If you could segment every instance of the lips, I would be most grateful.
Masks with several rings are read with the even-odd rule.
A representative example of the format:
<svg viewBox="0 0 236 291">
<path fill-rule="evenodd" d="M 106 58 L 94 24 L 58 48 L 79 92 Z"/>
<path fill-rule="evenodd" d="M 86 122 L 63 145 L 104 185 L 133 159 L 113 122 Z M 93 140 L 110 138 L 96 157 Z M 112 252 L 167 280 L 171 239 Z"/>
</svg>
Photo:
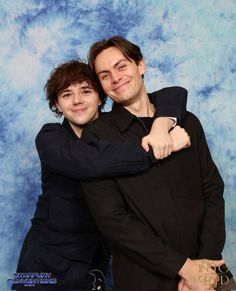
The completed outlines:
<svg viewBox="0 0 236 291">
<path fill-rule="evenodd" d="M 77 108 L 72 110 L 73 113 L 82 113 L 88 108 L 84 107 L 82 108 Z"/>
<path fill-rule="evenodd" d="M 117 85 L 111 89 L 113 90 L 111 91 L 119 91 L 123 89 L 130 81 L 130 80 L 126 81 L 124 83 Z"/>
</svg>

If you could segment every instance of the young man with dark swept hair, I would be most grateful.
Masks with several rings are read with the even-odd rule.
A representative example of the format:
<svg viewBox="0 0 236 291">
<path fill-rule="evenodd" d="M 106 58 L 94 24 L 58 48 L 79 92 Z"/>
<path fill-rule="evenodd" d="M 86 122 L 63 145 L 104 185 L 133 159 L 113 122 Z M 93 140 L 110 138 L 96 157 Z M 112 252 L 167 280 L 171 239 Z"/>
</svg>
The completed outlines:
<svg viewBox="0 0 236 291">
<path fill-rule="evenodd" d="M 45 124 L 36 137 L 36 145 L 41 163 L 42 193 L 39 197 L 31 227 L 24 241 L 18 264 L 17 271 L 26 275 L 48 273 L 50 278 L 44 278 L 44 283 L 31 281 L 30 287 L 23 279 L 13 286 L 13 290 L 25 290 L 86 291 L 97 290 L 104 291 L 105 277 L 109 256 L 106 246 L 106 242 L 96 227 L 83 196 L 80 181 L 88 179 L 134 174 L 144 171 L 156 161 L 151 152 L 145 152 L 139 142 L 120 142 L 116 144 L 105 141 L 96 141 L 85 144 L 80 138 L 85 126 L 90 123 L 101 115 L 101 110 L 105 103 L 106 96 L 87 64 L 76 59 L 58 66 L 53 70 L 45 86 L 46 94 L 50 109 L 58 116 L 64 116 L 63 124 L 55 123 Z M 166 89 L 172 95 L 171 100 L 165 98 L 165 94 L 158 92 L 151 95 L 156 105 L 163 110 L 163 115 L 169 114 L 165 108 L 174 104 L 176 110 L 171 112 L 173 117 L 181 117 L 186 112 L 186 90 L 179 88 L 178 90 Z M 179 150 L 190 142 L 186 132 L 174 129 L 171 135 L 173 145 L 170 150 Z M 153 130 L 162 134 L 169 136 L 168 131 L 174 121 L 163 117 L 156 120 L 157 128 Z M 163 148 L 156 153 L 163 158 L 171 153 L 157 141 L 157 148 Z M 148 136 L 146 144 L 152 143 L 155 137 Z"/>
<path fill-rule="evenodd" d="M 217 282 L 217 274 L 212 268 L 199 269 L 201 264 L 220 266 L 224 263 L 221 255 L 225 240 L 223 181 L 211 157 L 200 122 L 192 113 L 187 112 L 182 124 L 191 137 L 191 147 L 175 153 L 157 163 L 145 172 L 132 176 L 125 176 L 88 182 L 83 185 L 88 203 L 95 220 L 100 229 L 111 242 L 113 251 L 114 291 L 140 291 L 213 290 Z M 139 47 L 121 36 L 114 36 L 109 39 L 96 42 L 91 46 L 88 57 L 90 67 L 96 73 L 105 93 L 115 102 L 111 112 L 107 113 L 87 127 L 82 136 L 85 141 L 105 139 L 109 141 L 120 142 L 140 142 L 144 135 L 148 134 L 153 122 L 154 108 L 146 91 L 143 78 L 146 69 L 143 57 Z M 205 281 L 200 280 L 200 276 L 210 279 Z"/>
</svg>

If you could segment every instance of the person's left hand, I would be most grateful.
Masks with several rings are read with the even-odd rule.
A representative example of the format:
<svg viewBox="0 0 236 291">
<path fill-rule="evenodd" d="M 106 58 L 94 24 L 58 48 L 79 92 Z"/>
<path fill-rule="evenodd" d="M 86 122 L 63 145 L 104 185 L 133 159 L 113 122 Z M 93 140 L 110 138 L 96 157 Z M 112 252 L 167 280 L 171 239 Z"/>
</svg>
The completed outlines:
<svg viewBox="0 0 236 291">
<path fill-rule="evenodd" d="M 198 290 L 194 289 L 194 290 L 190 288 L 187 284 L 184 279 L 181 279 L 179 283 L 178 284 L 178 291 L 205 291 L 201 289 L 196 289 Z M 210 291 L 214 291 L 217 289 L 212 289 L 213 288 L 209 287 L 210 289 L 206 289 Z"/>
<path fill-rule="evenodd" d="M 171 119 L 167 117 L 158 117 L 153 123 L 150 133 L 142 139 L 142 146 L 147 153 L 149 150 L 149 146 L 151 146 L 153 150 L 154 155 L 156 159 L 162 159 L 167 157 L 171 154 L 172 150 L 172 140 L 169 134 L 169 130 L 170 130 L 174 123 L 175 122 Z"/>
<path fill-rule="evenodd" d="M 184 279 L 181 278 L 181 279 L 178 284 L 178 291 L 184 291 L 183 287 L 184 289 L 184 283 L 185 285 Z"/>
<path fill-rule="evenodd" d="M 213 268 L 219 267 L 223 265 L 225 261 L 221 260 L 196 259 L 190 259 L 188 258 L 182 267 L 177 274 L 181 277 L 181 279 L 178 285 L 178 291 L 189 291 L 193 290 L 196 291 L 200 291 L 207 290 L 214 291 L 217 285 L 219 278 L 216 272 Z"/>
</svg>

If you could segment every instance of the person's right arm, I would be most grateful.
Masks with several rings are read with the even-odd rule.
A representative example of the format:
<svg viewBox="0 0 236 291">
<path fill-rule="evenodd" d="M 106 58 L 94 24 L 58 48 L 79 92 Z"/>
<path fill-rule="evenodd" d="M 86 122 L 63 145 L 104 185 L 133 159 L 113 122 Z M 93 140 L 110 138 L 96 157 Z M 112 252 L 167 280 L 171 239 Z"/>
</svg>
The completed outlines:
<svg viewBox="0 0 236 291">
<path fill-rule="evenodd" d="M 56 172 L 60 174 L 79 179 L 88 179 L 117 176 L 125 174 L 134 174 L 146 170 L 155 160 L 151 152 L 147 153 L 143 150 L 139 144 L 133 143 L 126 143 L 114 144 L 104 141 L 94 141 L 86 143 L 78 139 L 72 138 L 61 124 L 57 123 L 55 124 L 47 124 L 42 127 L 36 138 L 36 147 L 43 167 L 50 171 Z"/>
<path fill-rule="evenodd" d="M 126 205 L 126 201 L 124 200 L 116 182 L 111 179 L 105 179 L 98 181 L 83 182 L 82 186 L 85 196 L 94 219 L 100 230 L 105 236 L 110 241 L 128 257 L 133 261 L 153 273 L 160 273 L 165 275 L 170 278 L 174 278 L 187 259 L 187 257 L 172 249 L 163 243 L 161 237 L 153 233 L 151 229 L 134 215 L 129 212 Z"/>
<path fill-rule="evenodd" d="M 206 272 L 199 272 L 199 268 L 203 260 L 190 260 L 184 255 L 180 253 L 163 243 L 162 239 L 155 233 L 144 223 L 128 211 L 125 200 L 123 199 L 122 195 L 115 182 L 111 178 L 98 181 L 83 182 L 82 186 L 85 196 L 94 219 L 100 230 L 105 236 L 110 241 L 124 254 L 137 264 L 142 266 L 151 272 L 157 274 L 162 274 L 170 278 L 174 278 L 178 273 L 182 275 L 186 282 L 191 286 L 201 286 L 201 290 L 205 290 L 205 283 L 198 280 L 200 276 L 205 276 Z M 218 265 L 222 265 L 224 262 L 211 261 Z M 214 272 L 211 273 L 213 279 Z"/>
</svg>

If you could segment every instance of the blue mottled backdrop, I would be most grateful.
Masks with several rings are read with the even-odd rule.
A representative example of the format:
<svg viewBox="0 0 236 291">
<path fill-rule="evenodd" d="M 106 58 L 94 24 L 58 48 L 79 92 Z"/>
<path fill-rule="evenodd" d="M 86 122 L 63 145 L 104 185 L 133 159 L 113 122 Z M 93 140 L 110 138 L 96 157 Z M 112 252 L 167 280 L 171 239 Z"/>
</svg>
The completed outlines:
<svg viewBox="0 0 236 291">
<path fill-rule="evenodd" d="M 43 123 L 56 120 L 48 108 L 43 91 L 43 87 L 50 72 L 57 64 L 75 57 L 86 58 L 88 47 L 92 42 L 116 34 L 122 35 L 141 46 L 147 63 L 146 84 L 149 91 L 172 85 L 185 86 L 189 91 L 188 108 L 201 118 L 213 157 L 225 181 L 227 240 L 224 252 L 224 258 L 236 275 L 236 121 L 235 117 L 236 111 L 236 4 L 236 0 L 199 0 L 195 1 L 185 0 L 145 0 L 141 1 L 135 0 L 57 0 L 0 0 L 0 155 L 1 159 L 0 168 L 0 287 L 1 291 L 7 290 L 7 279 L 12 277 L 15 270 L 21 244 L 35 209 L 35 203 L 40 192 L 40 167 L 34 144 L 34 138 Z"/>
</svg>

